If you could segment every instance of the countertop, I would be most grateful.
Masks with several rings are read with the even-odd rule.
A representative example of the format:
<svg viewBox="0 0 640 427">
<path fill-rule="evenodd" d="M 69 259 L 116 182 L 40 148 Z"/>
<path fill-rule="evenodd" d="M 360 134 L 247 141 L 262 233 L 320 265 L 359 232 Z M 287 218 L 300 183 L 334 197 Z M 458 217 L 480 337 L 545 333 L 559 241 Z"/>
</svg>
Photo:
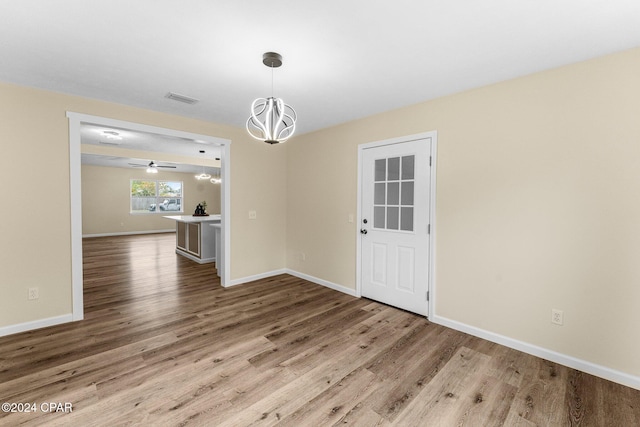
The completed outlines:
<svg viewBox="0 0 640 427">
<path fill-rule="evenodd" d="M 162 216 L 165 218 L 177 221 L 184 222 L 190 222 L 194 223 L 201 222 L 221 222 L 221 214 L 216 215 L 202 216 L 184 215 L 180 215 Z"/>
</svg>

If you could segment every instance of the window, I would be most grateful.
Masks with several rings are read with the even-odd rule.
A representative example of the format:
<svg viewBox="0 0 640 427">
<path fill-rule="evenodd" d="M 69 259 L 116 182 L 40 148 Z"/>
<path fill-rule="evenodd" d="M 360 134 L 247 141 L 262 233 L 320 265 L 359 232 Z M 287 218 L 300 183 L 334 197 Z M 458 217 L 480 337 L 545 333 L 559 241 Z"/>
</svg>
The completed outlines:
<svg viewBox="0 0 640 427">
<path fill-rule="evenodd" d="M 374 228 L 390 230 L 413 231 L 414 227 L 414 195 L 415 155 L 401 157 L 385 158 L 375 160 L 374 187 Z"/>
<path fill-rule="evenodd" d="M 177 212 L 183 212 L 182 207 L 183 192 L 182 194 L 183 183 L 174 181 L 165 181 L 143 180 L 132 179 L 130 182 L 130 195 L 131 199 L 130 208 L 130 213 L 142 213 L 172 211 Z"/>
</svg>

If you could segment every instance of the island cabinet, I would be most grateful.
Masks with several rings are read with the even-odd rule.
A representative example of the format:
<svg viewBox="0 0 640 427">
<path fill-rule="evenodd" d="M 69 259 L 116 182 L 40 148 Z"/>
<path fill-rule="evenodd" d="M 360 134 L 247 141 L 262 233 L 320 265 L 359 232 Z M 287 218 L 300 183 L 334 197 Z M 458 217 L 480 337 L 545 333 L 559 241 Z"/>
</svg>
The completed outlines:
<svg viewBox="0 0 640 427">
<path fill-rule="evenodd" d="M 201 223 L 186 223 L 187 227 L 187 252 L 188 252 L 195 256 L 200 257 L 202 250 L 202 244 L 206 242 L 208 239 L 203 242 L 201 240 Z M 214 245 L 213 246 L 215 249 L 215 241 L 213 241 Z M 215 257 L 215 250 L 212 256 Z"/>
<path fill-rule="evenodd" d="M 176 224 L 176 248 L 187 252 L 187 236 L 186 238 L 187 230 L 187 223 L 179 221 Z"/>
<path fill-rule="evenodd" d="M 176 223 L 176 248 L 189 253 L 194 256 L 201 257 L 201 248 L 202 244 L 201 239 L 201 223 L 186 222 L 178 221 Z"/>
<path fill-rule="evenodd" d="M 165 218 L 176 221 L 176 253 L 202 264 L 216 262 L 216 240 L 217 234 L 213 228 L 208 226 L 210 224 L 220 223 L 220 215 L 214 215 L 202 217 L 198 217 L 183 215 L 178 215 L 174 216 L 165 216 Z"/>
</svg>

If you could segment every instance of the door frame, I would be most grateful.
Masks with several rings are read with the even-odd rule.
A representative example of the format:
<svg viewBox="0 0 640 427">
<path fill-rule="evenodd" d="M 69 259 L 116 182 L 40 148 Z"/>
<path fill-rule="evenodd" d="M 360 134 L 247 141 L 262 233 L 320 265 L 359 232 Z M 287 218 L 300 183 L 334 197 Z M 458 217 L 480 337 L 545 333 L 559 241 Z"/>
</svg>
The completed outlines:
<svg viewBox="0 0 640 427">
<path fill-rule="evenodd" d="M 430 195 L 429 200 L 430 232 L 428 236 L 429 242 L 429 262 L 428 285 L 429 299 L 427 302 L 427 317 L 432 317 L 435 313 L 435 248 L 436 228 L 435 224 L 436 218 L 436 187 L 437 143 L 437 131 L 431 131 L 422 133 L 410 135 L 383 140 L 360 144 L 358 146 L 357 185 L 357 209 L 356 246 L 357 250 L 356 259 L 356 296 L 361 298 L 362 284 L 362 277 L 361 273 L 362 263 L 362 259 L 361 236 L 360 231 L 362 223 L 362 179 L 363 157 L 364 150 L 372 148 L 403 143 L 423 139 L 431 139 L 430 155 L 431 159 L 430 178 Z"/>
<path fill-rule="evenodd" d="M 84 319 L 83 276 L 82 235 L 81 149 L 81 139 L 80 128 L 82 123 L 88 123 L 103 126 L 119 128 L 158 134 L 175 137 L 202 140 L 219 146 L 221 150 L 221 215 L 221 238 L 224 249 L 221 251 L 223 256 L 221 278 L 221 285 L 225 287 L 230 285 L 231 258 L 230 253 L 231 238 L 230 211 L 231 168 L 230 148 L 231 140 L 227 139 L 138 123 L 67 111 L 69 130 L 70 200 L 72 292 L 72 321 Z"/>
</svg>

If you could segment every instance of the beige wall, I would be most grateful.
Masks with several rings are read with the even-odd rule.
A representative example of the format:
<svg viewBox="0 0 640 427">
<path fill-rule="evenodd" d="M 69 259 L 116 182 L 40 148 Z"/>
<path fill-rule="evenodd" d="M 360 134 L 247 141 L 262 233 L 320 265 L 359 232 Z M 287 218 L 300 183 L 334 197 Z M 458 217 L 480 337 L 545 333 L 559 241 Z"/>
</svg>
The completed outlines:
<svg viewBox="0 0 640 427">
<path fill-rule="evenodd" d="M 357 144 L 432 130 L 438 130 L 437 247 L 436 257 L 437 315 L 634 375 L 639 376 L 637 326 L 640 322 L 640 269 L 636 266 L 640 253 L 640 143 L 640 79 L 640 50 L 636 49 L 413 106 L 307 135 L 298 136 L 278 147 L 254 142 L 240 129 L 114 104 L 0 83 L 1 144 L 0 177 L 10 188 L 9 197 L 14 208 L 5 210 L 1 223 L 0 327 L 71 313 L 71 294 L 68 123 L 65 112 L 72 111 L 231 139 L 231 278 L 237 279 L 286 267 L 345 286 L 355 287 L 356 224 L 348 224 L 348 215 L 356 212 Z M 549 324 L 551 307 L 565 310 L 565 326 Z M 40 300 L 27 302 L 27 287 L 39 286 Z M 248 210 L 256 210 L 257 220 L 248 220 Z"/>
<path fill-rule="evenodd" d="M 0 83 L 0 141 L 2 152 L 0 159 L 0 179 L 8 188 L 6 196 L 13 207 L 4 211 L 0 225 L 2 240 L 0 247 L 0 290 L 0 328 L 71 313 L 71 269 L 69 159 L 68 111 L 231 139 L 231 280 L 284 268 L 285 263 L 286 177 L 286 153 L 283 147 L 268 147 L 251 139 L 243 129 L 104 102 L 13 85 Z M 27 301 L 28 287 L 39 286 L 41 297 L 36 301 Z M 257 220 L 248 220 L 248 210 L 257 210 Z"/>
<path fill-rule="evenodd" d="M 147 174 L 144 168 L 123 168 L 82 165 L 82 205 L 83 235 L 129 233 L 175 229 L 175 222 L 162 217 L 166 215 L 174 215 L 180 213 L 160 211 L 156 213 L 130 214 L 130 205 L 129 188 L 131 179 L 142 179 L 179 181 L 183 182 L 183 203 L 184 214 L 192 214 L 197 204 L 203 201 L 207 201 L 207 213 L 214 214 L 220 214 L 220 185 L 197 180 L 194 173 L 177 173 L 161 170 L 157 174 L 151 175 Z"/>
<path fill-rule="evenodd" d="M 298 271 L 355 289 L 356 225 L 347 223 L 348 214 L 356 212 L 357 144 L 434 130 L 438 131 L 436 258 L 436 315 L 636 376 L 640 376 L 640 340 L 636 340 L 640 316 L 640 111 L 640 48 L 416 105 L 292 139 L 288 144 L 288 182 L 287 266 Z M 551 308 L 564 310 L 564 327 L 550 324 Z M 299 253 L 306 252 L 306 261 L 301 261 Z"/>
</svg>

